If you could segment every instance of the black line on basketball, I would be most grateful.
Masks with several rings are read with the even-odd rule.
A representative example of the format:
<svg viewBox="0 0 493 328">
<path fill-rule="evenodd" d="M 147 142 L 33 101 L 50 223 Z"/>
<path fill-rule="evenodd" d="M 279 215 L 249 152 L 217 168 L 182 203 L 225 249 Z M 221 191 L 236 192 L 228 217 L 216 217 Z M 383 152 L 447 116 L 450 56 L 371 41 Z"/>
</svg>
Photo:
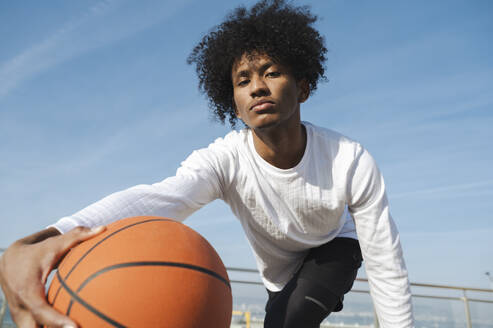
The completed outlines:
<svg viewBox="0 0 493 328">
<path fill-rule="evenodd" d="M 129 262 L 112 265 L 104 268 L 92 274 L 78 287 L 76 292 L 77 294 L 92 280 L 98 276 L 106 272 L 117 269 L 130 267 L 149 266 L 165 266 L 176 267 L 194 270 L 211 276 L 217 279 L 226 285 L 231 290 L 230 282 L 217 273 L 211 270 L 198 266 L 184 263 L 174 262 L 150 261 L 140 261 L 138 262 Z M 73 299 L 71 299 L 70 303 L 67 309 L 66 315 L 69 315 L 73 304 Z"/>
<path fill-rule="evenodd" d="M 163 221 L 167 222 L 169 221 L 176 222 L 176 221 L 169 219 L 163 219 L 153 218 L 155 219 L 150 219 L 143 221 L 137 222 L 121 228 L 115 231 L 104 238 L 94 245 L 82 255 L 79 259 L 69 271 L 65 277 L 64 279 L 68 279 L 70 275 L 82 260 L 93 250 L 103 242 L 105 241 L 114 235 L 126 229 L 140 224 L 158 221 Z M 52 303 L 49 304 L 53 305 L 54 304 L 60 291 L 61 287 L 61 285 L 57 290 L 53 299 Z"/>
<path fill-rule="evenodd" d="M 57 278 L 58 278 L 60 282 L 62 287 L 70 294 L 71 298 L 71 303 L 74 299 L 91 312 L 102 319 L 103 320 L 112 325 L 115 327 L 124 328 L 126 327 L 115 320 L 107 316 L 92 306 L 80 297 L 74 291 L 70 289 L 60 275 L 58 271 L 57 272 Z"/>
</svg>

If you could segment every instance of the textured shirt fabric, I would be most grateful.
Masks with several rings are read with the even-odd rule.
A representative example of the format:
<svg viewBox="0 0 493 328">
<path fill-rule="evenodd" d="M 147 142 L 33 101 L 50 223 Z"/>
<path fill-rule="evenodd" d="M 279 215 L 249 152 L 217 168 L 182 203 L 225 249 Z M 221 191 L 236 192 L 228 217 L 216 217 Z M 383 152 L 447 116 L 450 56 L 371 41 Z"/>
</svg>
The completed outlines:
<svg viewBox="0 0 493 328">
<path fill-rule="evenodd" d="M 411 297 L 407 272 L 402 253 L 398 231 L 390 215 L 383 179 L 371 155 L 358 143 L 334 131 L 303 122 L 307 133 L 307 143 L 303 158 L 294 168 L 280 169 L 266 162 L 255 150 L 251 130 L 232 131 L 223 138 L 218 139 L 206 148 L 194 151 L 181 165 L 174 176 L 152 185 L 139 185 L 108 196 L 71 216 L 62 218 L 53 226 L 63 233 L 77 226 L 93 227 L 106 224 L 125 217 L 148 215 L 169 217 L 181 221 L 206 204 L 218 198 L 224 200 L 241 223 L 254 253 L 263 282 L 268 289 L 274 291 L 280 291 L 299 267 L 308 250 L 321 245 L 337 237 L 358 238 L 361 248 L 372 297 L 382 327 L 409 327 L 413 326 Z"/>
</svg>

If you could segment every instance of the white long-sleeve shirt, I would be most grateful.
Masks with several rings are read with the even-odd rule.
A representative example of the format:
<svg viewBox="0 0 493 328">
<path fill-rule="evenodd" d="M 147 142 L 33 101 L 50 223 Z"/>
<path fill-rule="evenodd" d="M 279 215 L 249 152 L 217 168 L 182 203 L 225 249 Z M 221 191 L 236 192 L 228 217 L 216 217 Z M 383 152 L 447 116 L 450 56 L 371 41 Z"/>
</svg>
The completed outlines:
<svg viewBox="0 0 493 328">
<path fill-rule="evenodd" d="M 232 131 L 205 148 L 193 152 L 181 165 L 174 176 L 152 185 L 139 185 L 111 195 L 68 217 L 62 218 L 53 226 L 63 233 L 77 226 L 93 227 L 106 224 L 125 217 L 145 215 L 163 216 L 183 220 L 204 205 L 219 198 L 226 202 L 240 221 L 253 250 L 262 279 L 266 287 L 273 291 L 281 290 L 301 264 L 308 249 L 324 244 L 338 236 L 357 238 L 360 244 L 373 300 L 382 327 L 413 327 L 411 296 L 407 272 L 402 253 L 398 231 L 390 215 L 383 179 L 371 155 L 358 143 L 333 131 L 304 122 L 307 133 L 307 145 L 302 159 L 294 168 L 280 169 L 271 165 L 258 155 L 254 146 L 251 130 Z M 350 215 L 343 214 L 348 208 Z"/>
</svg>

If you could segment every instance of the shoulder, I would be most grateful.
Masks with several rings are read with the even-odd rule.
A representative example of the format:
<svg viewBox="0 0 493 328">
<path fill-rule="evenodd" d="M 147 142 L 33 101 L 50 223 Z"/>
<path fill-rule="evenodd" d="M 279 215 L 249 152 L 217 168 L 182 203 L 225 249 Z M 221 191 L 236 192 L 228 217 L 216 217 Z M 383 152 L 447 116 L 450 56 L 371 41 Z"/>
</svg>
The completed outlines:
<svg viewBox="0 0 493 328">
<path fill-rule="evenodd" d="M 330 151 L 331 157 L 340 159 L 351 160 L 357 157 L 364 149 L 362 145 L 357 141 L 338 132 L 327 128 L 318 126 L 309 122 L 303 122 L 309 134 L 312 139 L 312 143 L 315 151 L 319 152 Z"/>
<path fill-rule="evenodd" d="M 225 135 L 224 137 L 220 137 L 216 139 L 206 147 L 194 150 L 182 164 L 182 165 L 189 165 L 207 167 L 217 170 L 219 170 L 230 167 L 236 162 L 237 155 L 240 150 L 247 143 L 247 131 L 242 130 L 238 131 L 234 130 Z"/>
<path fill-rule="evenodd" d="M 244 129 L 239 131 L 235 130 L 228 132 L 224 137 L 220 137 L 216 139 L 207 147 L 203 149 L 197 150 L 200 152 L 207 153 L 211 155 L 218 156 L 234 156 L 243 146 L 247 145 L 248 139 L 248 130 Z"/>
<path fill-rule="evenodd" d="M 233 130 L 228 133 L 223 137 L 218 138 L 210 145 L 220 145 L 225 146 L 236 147 L 246 142 L 248 134 L 248 129 L 243 129 L 239 130 Z"/>
</svg>

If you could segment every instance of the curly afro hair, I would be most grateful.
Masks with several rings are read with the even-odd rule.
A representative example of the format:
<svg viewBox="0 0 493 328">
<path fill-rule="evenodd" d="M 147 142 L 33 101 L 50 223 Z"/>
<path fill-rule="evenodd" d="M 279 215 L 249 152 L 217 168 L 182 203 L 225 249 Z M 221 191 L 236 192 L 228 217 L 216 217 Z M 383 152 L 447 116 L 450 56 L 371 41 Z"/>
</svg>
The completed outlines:
<svg viewBox="0 0 493 328">
<path fill-rule="evenodd" d="M 233 97 L 232 70 L 233 64 L 245 54 L 264 54 L 283 65 L 289 68 L 297 81 L 304 79 L 308 82 L 310 94 L 315 90 L 320 79 L 325 79 L 324 72 L 324 64 L 327 50 L 324 45 L 323 37 L 311 26 L 318 18 L 311 14 L 308 7 L 295 7 L 282 0 L 262 0 L 248 10 L 243 6 L 236 8 L 222 23 L 211 30 L 192 51 L 187 60 L 188 64 L 196 63 L 196 70 L 199 80 L 199 90 L 207 95 L 210 107 L 215 117 L 223 124 L 227 117 L 233 129 L 238 121 L 234 108 Z"/>
</svg>

